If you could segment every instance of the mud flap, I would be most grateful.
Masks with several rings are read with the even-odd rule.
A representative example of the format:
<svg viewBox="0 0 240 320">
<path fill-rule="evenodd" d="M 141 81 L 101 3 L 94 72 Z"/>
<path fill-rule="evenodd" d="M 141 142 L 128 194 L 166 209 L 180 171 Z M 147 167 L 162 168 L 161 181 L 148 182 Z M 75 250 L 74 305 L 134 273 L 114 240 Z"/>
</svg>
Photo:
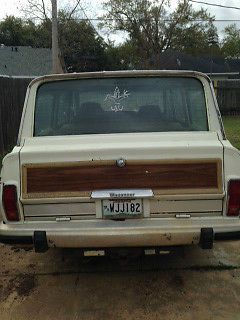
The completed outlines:
<svg viewBox="0 0 240 320">
<path fill-rule="evenodd" d="M 47 240 L 46 233 L 45 231 L 35 231 L 34 234 L 33 240 L 35 251 L 35 252 L 39 253 L 43 253 L 47 251 L 49 249 Z"/>
<path fill-rule="evenodd" d="M 200 239 L 200 243 L 199 243 L 201 248 L 204 249 L 212 249 L 213 247 L 214 235 L 213 228 L 202 228 L 201 231 Z"/>
</svg>

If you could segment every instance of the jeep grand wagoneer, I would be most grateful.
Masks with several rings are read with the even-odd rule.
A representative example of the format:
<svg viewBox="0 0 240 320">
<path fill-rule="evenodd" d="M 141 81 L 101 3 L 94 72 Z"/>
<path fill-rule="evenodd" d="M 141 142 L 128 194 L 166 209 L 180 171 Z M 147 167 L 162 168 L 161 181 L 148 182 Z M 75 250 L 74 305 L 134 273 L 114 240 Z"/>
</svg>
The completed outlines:
<svg viewBox="0 0 240 320">
<path fill-rule="evenodd" d="M 240 153 L 226 139 L 214 92 L 209 78 L 201 73 L 185 71 L 128 71 L 54 75 L 39 78 L 31 82 L 27 91 L 17 146 L 4 158 L 1 176 L 1 199 L 0 210 L 2 221 L 0 227 L 0 241 L 4 243 L 33 244 L 37 252 L 44 251 L 51 247 L 92 248 L 127 247 L 154 247 L 199 244 L 204 248 L 211 248 L 215 240 L 240 237 Z"/>
</svg>

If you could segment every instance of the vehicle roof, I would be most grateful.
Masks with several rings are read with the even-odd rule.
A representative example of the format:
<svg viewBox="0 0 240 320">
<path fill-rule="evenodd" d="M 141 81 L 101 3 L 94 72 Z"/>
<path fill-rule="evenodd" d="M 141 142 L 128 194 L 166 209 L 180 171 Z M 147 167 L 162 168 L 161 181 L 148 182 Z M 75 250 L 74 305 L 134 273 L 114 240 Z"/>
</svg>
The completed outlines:
<svg viewBox="0 0 240 320">
<path fill-rule="evenodd" d="M 195 71 L 183 70 L 128 70 L 124 71 L 112 71 L 90 72 L 74 73 L 56 74 L 48 75 L 39 77 L 34 79 L 30 84 L 30 86 L 38 82 L 43 83 L 41 82 L 46 82 L 66 80 L 88 78 L 101 78 L 122 77 L 135 77 L 150 76 L 148 77 L 155 76 L 167 76 L 171 77 L 172 76 L 195 77 L 201 77 L 206 79 L 210 82 L 210 78 L 206 74 L 199 72 Z"/>
</svg>

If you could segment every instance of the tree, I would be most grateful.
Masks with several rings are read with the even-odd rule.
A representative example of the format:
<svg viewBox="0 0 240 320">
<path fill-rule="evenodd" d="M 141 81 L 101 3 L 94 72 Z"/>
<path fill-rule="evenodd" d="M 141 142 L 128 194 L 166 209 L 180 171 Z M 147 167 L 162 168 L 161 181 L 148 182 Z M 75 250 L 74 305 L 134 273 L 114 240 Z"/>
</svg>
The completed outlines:
<svg viewBox="0 0 240 320">
<path fill-rule="evenodd" d="M 51 48 L 52 36 L 52 25 L 51 20 L 44 20 L 40 23 L 36 24 L 36 28 L 35 41 L 33 46 L 36 47 Z"/>
<path fill-rule="evenodd" d="M 0 43 L 5 45 L 8 46 L 23 46 L 27 45 L 30 46 L 34 45 L 36 32 L 36 28 L 35 24 L 28 20 L 29 21 L 23 21 L 22 19 L 14 17 L 15 16 L 8 16 L 5 20 L 0 23 Z"/>
<path fill-rule="evenodd" d="M 0 43 L 1 43 L 7 46 L 24 46 L 41 47 L 50 48 L 51 44 L 51 21 L 49 20 L 42 21 L 41 23 L 36 24 L 30 20 L 25 20 L 12 16 L 8 16 L 5 20 L 0 23 Z"/>
<path fill-rule="evenodd" d="M 173 48 L 181 50 L 190 51 L 191 35 L 194 35 L 194 47 L 201 47 L 203 40 L 198 42 L 199 34 L 204 40 L 206 44 L 208 42 L 207 35 L 209 28 L 213 28 L 213 18 L 204 9 L 194 11 L 188 0 L 180 0 L 176 9 L 171 12 L 171 6 L 170 1 L 166 0 L 157 1 L 157 0 L 110 0 L 105 2 L 104 7 L 107 12 L 103 17 L 104 21 L 101 25 L 102 28 L 108 28 L 114 31 L 123 31 L 127 33 L 129 42 L 131 42 L 137 53 L 139 63 L 136 67 L 147 68 L 156 68 L 161 54 L 169 48 Z"/>
<path fill-rule="evenodd" d="M 102 38 L 97 33 L 89 21 L 85 20 L 79 20 L 73 16 L 70 20 L 69 17 L 69 12 L 59 11 L 59 41 L 61 54 L 65 61 L 66 67 L 69 72 L 104 70 L 108 66 L 111 59 L 108 58 L 108 51 L 105 51 L 108 47 Z M 32 21 L 25 21 L 21 19 L 10 16 L 0 23 L 0 43 L 10 46 L 26 46 L 50 48 L 51 46 L 51 19 L 42 20 L 36 24 Z"/>
<path fill-rule="evenodd" d="M 80 19 L 80 10 L 84 16 L 84 11 L 81 0 L 72 0 L 70 5 L 59 10 L 58 16 L 59 38 L 59 42 L 61 54 L 65 61 L 67 70 L 71 72 L 100 70 L 104 69 L 104 65 L 106 60 L 105 49 L 106 46 L 102 38 L 98 35 L 90 21 L 86 18 L 83 20 Z M 35 46 L 40 47 L 51 47 L 51 29 L 52 25 L 51 20 L 51 0 L 27 0 L 27 5 L 23 8 L 23 12 L 34 21 L 36 21 L 37 33 Z"/>
<path fill-rule="evenodd" d="M 232 24 L 232 25 L 227 26 L 224 31 L 225 32 L 225 36 L 222 43 L 222 52 L 226 58 L 240 58 L 240 29 L 237 28 L 236 24 Z"/>
<path fill-rule="evenodd" d="M 69 72 L 86 71 L 92 71 L 103 70 L 106 61 L 105 48 L 106 46 L 103 40 L 97 33 L 94 28 L 89 21 L 75 19 L 73 18 L 69 20 L 68 15 L 65 11 L 59 11 L 59 38 L 61 51 L 63 56 L 64 56 L 66 65 Z"/>
<path fill-rule="evenodd" d="M 134 67 L 137 63 L 138 62 L 137 57 L 137 53 L 135 52 L 135 48 L 130 41 L 126 41 L 122 44 L 117 46 L 115 46 L 113 42 L 109 42 L 107 46 L 105 48 L 104 70 L 120 70 L 133 69 Z"/>
<path fill-rule="evenodd" d="M 217 29 L 212 23 L 211 20 L 209 24 L 209 16 L 205 12 L 201 12 L 202 20 L 197 23 L 193 23 L 188 25 L 182 25 L 177 27 L 174 35 L 172 41 L 171 48 L 180 51 L 193 55 L 197 56 L 202 55 L 217 56 L 221 56 L 221 51 L 220 46 Z"/>
</svg>

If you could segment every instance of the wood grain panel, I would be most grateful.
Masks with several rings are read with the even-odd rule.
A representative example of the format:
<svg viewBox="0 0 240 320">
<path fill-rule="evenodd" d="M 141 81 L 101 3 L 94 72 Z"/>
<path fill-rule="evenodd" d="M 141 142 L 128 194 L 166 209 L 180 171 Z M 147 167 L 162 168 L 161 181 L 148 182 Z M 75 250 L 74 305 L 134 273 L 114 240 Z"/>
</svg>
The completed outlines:
<svg viewBox="0 0 240 320">
<path fill-rule="evenodd" d="M 105 163 L 101 162 L 62 164 L 23 165 L 23 197 L 28 198 L 38 197 L 75 196 L 80 196 L 87 192 L 94 190 L 113 189 L 146 188 L 154 189 L 158 194 L 195 193 L 217 193 L 222 192 L 221 165 L 221 161 L 217 160 L 187 161 L 156 161 L 148 162 L 128 161 L 125 168 L 118 168 L 114 161 Z"/>
</svg>

